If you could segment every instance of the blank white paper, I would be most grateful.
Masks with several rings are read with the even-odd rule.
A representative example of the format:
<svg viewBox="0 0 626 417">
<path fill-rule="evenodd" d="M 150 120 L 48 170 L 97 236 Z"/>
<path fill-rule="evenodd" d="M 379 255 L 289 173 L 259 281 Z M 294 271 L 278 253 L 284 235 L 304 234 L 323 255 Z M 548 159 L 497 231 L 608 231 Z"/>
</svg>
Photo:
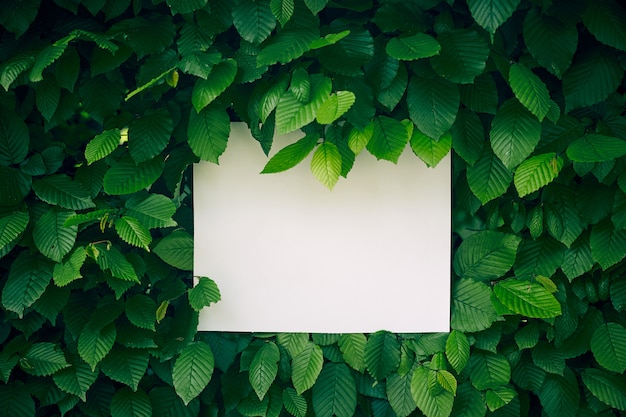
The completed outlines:
<svg viewBox="0 0 626 417">
<path fill-rule="evenodd" d="M 378 161 L 365 150 L 358 156 L 353 169 L 330 191 L 315 179 L 310 171 L 310 157 L 292 169 L 278 174 L 259 174 L 268 160 L 243 123 L 233 123 L 227 149 L 220 159 L 220 165 L 204 162 L 195 165 L 193 175 L 194 221 L 194 275 L 211 277 L 220 289 L 222 300 L 201 311 L 199 331 L 345 333 L 385 330 L 400 333 L 449 331 L 450 307 L 451 164 L 449 155 L 435 168 L 429 168 L 406 147 L 397 165 L 384 161 Z M 275 138 L 271 154 L 305 136 L 300 132 Z"/>
</svg>

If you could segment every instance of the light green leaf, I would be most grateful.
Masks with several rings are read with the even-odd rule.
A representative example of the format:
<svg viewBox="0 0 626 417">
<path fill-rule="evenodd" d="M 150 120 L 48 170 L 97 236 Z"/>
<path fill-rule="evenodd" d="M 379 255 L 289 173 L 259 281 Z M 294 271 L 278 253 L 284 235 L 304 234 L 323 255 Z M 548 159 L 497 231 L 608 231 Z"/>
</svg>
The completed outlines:
<svg viewBox="0 0 626 417">
<path fill-rule="evenodd" d="M 397 370 L 400 363 L 400 345 L 396 335 L 387 331 L 379 331 L 370 335 L 365 346 L 364 355 L 365 365 L 367 370 L 376 380 L 381 381 L 393 372 Z"/>
<path fill-rule="evenodd" d="M 368 151 L 379 160 L 382 159 L 392 162 L 396 164 L 408 141 L 408 134 L 406 126 L 401 122 L 395 119 L 381 115 L 374 119 L 372 135 L 366 146 Z"/>
<path fill-rule="evenodd" d="M 454 283 L 452 295 L 453 297 L 452 305 L 451 328 L 463 332 L 474 332 L 483 330 L 489 328 L 493 322 L 497 319 L 497 315 L 491 300 L 492 292 L 490 288 L 481 282 L 474 281 L 470 279 L 462 279 Z"/>
<path fill-rule="evenodd" d="M 490 133 L 490 141 L 494 152 L 507 168 L 507 169 L 512 170 L 516 167 L 530 155 L 539 142 L 541 134 L 541 125 L 538 120 L 515 99 L 510 99 L 503 104 L 498 110 L 492 122 Z"/>
<path fill-rule="evenodd" d="M 508 20 L 517 8 L 521 0 L 468 0 L 468 5 L 471 15 L 477 23 L 491 34 L 493 35 L 498 27 Z"/>
<path fill-rule="evenodd" d="M 601 366 L 610 371 L 622 374 L 626 371 L 626 330 L 621 324 L 609 322 L 604 324 L 596 329 L 591 339 L 591 350 L 595 358 Z"/>
<path fill-rule="evenodd" d="M 294 0 L 270 0 L 270 8 L 273 14 L 280 23 L 283 27 L 290 19 L 293 14 L 294 10 Z"/>
<path fill-rule="evenodd" d="M 344 334 L 339 338 L 338 343 L 340 350 L 345 361 L 349 366 L 359 372 L 363 372 L 365 365 L 365 347 L 367 340 L 366 336 L 361 333 L 347 333 L 349 334 Z"/>
<path fill-rule="evenodd" d="M 309 333 L 280 333 L 276 335 L 277 343 L 289 353 L 289 355 L 292 359 L 298 355 L 307 345 L 310 339 Z"/>
<path fill-rule="evenodd" d="M 626 12 L 618 3 L 612 0 L 600 0 L 591 2 L 587 6 L 586 11 L 583 15 L 583 22 L 587 29 L 594 35 L 596 39 L 605 44 L 626 52 Z"/>
<path fill-rule="evenodd" d="M 322 104 L 317 111 L 316 119 L 319 124 L 331 124 L 349 110 L 354 103 L 355 99 L 354 93 L 347 91 L 338 91 L 338 92 L 331 94 Z"/>
<path fill-rule="evenodd" d="M 86 394 L 98 377 L 98 373 L 92 372 L 88 364 L 79 358 L 73 358 L 70 361 L 70 366 L 55 373 L 53 376 L 54 383 L 64 392 L 75 395 L 83 401 L 86 401 Z"/>
<path fill-rule="evenodd" d="M 123 216 L 114 221 L 115 229 L 117 233 L 123 241 L 133 246 L 139 247 L 149 251 L 149 246 L 152 240 L 152 237 L 149 230 L 136 218 L 129 216 Z"/>
<path fill-rule="evenodd" d="M 413 376 L 413 372 L 409 372 L 406 374 L 401 376 L 396 373 L 389 375 L 386 380 L 386 392 L 389 403 L 397 416 L 398 417 L 406 417 L 412 413 L 417 407 L 411 391 L 411 385 Z"/>
<path fill-rule="evenodd" d="M 406 99 L 410 117 L 420 131 L 437 141 L 443 134 L 449 130 L 454 123 L 459 106 L 460 98 L 458 86 L 450 81 L 440 77 L 430 79 L 419 77 L 412 77 L 407 89 L 407 94 Z"/>
<path fill-rule="evenodd" d="M 213 373 L 214 365 L 214 357 L 210 348 L 206 343 L 198 341 L 199 342 L 193 342 L 183 349 L 174 364 L 172 372 L 173 385 L 178 395 L 186 405 L 200 394 L 208 384 Z"/>
<path fill-rule="evenodd" d="M 117 391 L 115 393 L 112 397 L 110 407 L 111 417 L 152 417 L 152 405 L 148 396 L 145 392 L 141 391 L 134 392 L 129 388 L 124 387 Z"/>
<path fill-rule="evenodd" d="M 188 291 L 189 302 L 191 306 L 195 311 L 199 311 L 206 307 L 210 306 L 211 303 L 216 303 L 221 299 L 221 295 L 219 289 L 214 281 L 207 277 L 198 277 L 198 281 L 193 288 Z"/>
<path fill-rule="evenodd" d="M 153 252 L 159 256 L 164 261 L 170 265 L 183 270 L 189 271 L 193 270 L 193 237 L 186 232 L 181 230 L 173 232 L 164 238 L 154 247 Z"/>
<path fill-rule="evenodd" d="M 237 71 L 237 63 L 234 59 L 228 58 L 214 66 L 207 79 L 198 79 L 196 82 L 192 91 L 192 103 L 197 113 L 198 113 L 225 91 L 234 81 Z"/>
<path fill-rule="evenodd" d="M 31 255 L 26 251 L 21 253 L 12 263 L 8 275 L 7 279 L 2 290 L 2 304 L 5 309 L 16 313 L 21 317 L 25 308 L 29 307 L 42 296 L 52 277 L 52 268 L 50 264 L 37 256 Z"/>
<path fill-rule="evenodd" d="M 45 213 L 41 217 L 36 223 L 33 229 L 33 239 L 40 252 L 45 256 L 57 262 L 61 262 L 64 256 L 73 249 L 76 239 L 78 230 L 78 226 L 65 226 L 65 221 L 76 213 L 55 208 L 52 208 Z"/>
<path fill-rule="evenodd" d="M 89 321 L 82 330 L 78 338 L 78 352 L 80 356 L 86 363 L 90 365 L 92 371 L 95 371 L 96 367 L 105 356 L 111 351 L 117 335 L 117 330 L 114 323 L 110 323 L 104 326 L 100 326 L 97 322 Z"/>
<path fill-rule="evenodd" d="M 24 232 L 29 222 L 29 214 L 26 212 L 15 212 L 0 218 L 0 253 L 20 236 Z"/>
<path fill-rule="evenodd" d="M 25 123 L 11 111 L 3 110 L 0 114 L 0 165 L 9 165 L 22 162 L 28 153 L 30 140 L 29 131 Z"/>
<path fill-rule="evenodd" d="M 494 231 L 487 230 L 472 234 L 466 239 L 461 244 L 455 253 L 453 265 L 456 273 L 460 277 L 486 281 L 496 279 L 501 277 L 508 272 L 513 265 L 519 244 L 521 240 L 518 236 Z"/>
<path fill-rule="evenodd" d="M 446 390 L 442 390 L 433 396 L 428 388 L 429 370 L 424 366 L 420 366 L 415 369 L 412 377 L 411 386 L 411 392 L 414 400 L 417 406 L 426 417 L 448 417 L 451 413 L 454 400 L 454 394 Z"/>
<path fill-rule="evenodd" d="M 53 272 L 53 279 L 56 286 L 62 287 L 74 281 L 74 280 L 82 278 L 80 270 L 86 259 L 87 253 L 84 247 L 77 247 L 68 258 L 66 262 L 55 264 Z"/>
<path fill-rule="evenodd" d="M 125 305 L 125 314 L 128 319 L 133 325 L 143 329 L 153 330 L 155 329 L 156 315 L 156 304 L 154 300 L 145 294 L 137 294 L 127 298 Z"/>
<path fill-rule="evenodd" d="M 140 349 L 134 349 L 118 346 L 101 361 L 101 369 L 104 374 L 111 379 L 129 386 L 133 391 L 137 391 L 140 382 L 147 370 L 149 359 L 149 354 L 146 350 Z"/>
<path fill-rule="evenodd" d="M 120 195 L 131 194 L 147 188 L 157 180 L 163 171 L 164 163 L 161 157 L 159 156 L 151 160 L 136 164 L 130 157 L 126 156 L 115 163 L 106 173 L 103 180 L 104 191 L 111 195 Z"/>
<path fill-rule="evenodd" d="M 486 391 L 485 396 L 487 405 L 490 411 L 494 411 L 503 407 L 508 404 L 517 396 L 517 392 L 513 389 L 508 387 L 502 386 Z"/>
<path fill-rule="evenodd" d="M 145 226 L 149 228 L 159 228 L 176 226 L 176 222 L 172 218 L 176 210 L 176 206 L 172 200 L 163 195 L 157 194 L 150 194 L 146 196 L 136 194 L 126 201 L 125 206 L 128 210 L 127 214 L 137 219 Z"/>
<path fill-rule="evenodd" d="M 476 76 L 482 74 L 485 68 L 490 49 L 485 39 L 475 31 L 468 29 L 456 29 L 440 33 L 437 39 L 441 46 L 441 50 L 439 54 L 432 57 L 431 62 L 433 69 L 442 77 L 452 82 L 464 84 L 473 82 Z"/>
<path fill-rule="evenodd" d="M 240 1 L 235 3 L 232 13 L 233 19 L 233 24 L 243 39 L 254 44 L 259 44 L 265 40 L 269 36 L 276 26 L 276 20 L 270 8 L 270 2 L 268 0 L 254 2 Z"/>
<path fill-rule="evenodd" d="M 457 330 L 452 330 L 448 336 L 446 342 L 445 353 L 449 363 L 457 373 L 461 373 L 469 361 L 470 353 L 470 345 L 467 337 L 464 333 Z"/>
<path fill-rule="evenodd" d="M 597 162 L 610 161 L 620 157 L 626 154 L 626 141 L 615 137 L 596 134 L 588 134 L 571 143 L 567 149 L 567 155 L 572 161 L 581 162 Z"/>
<path fill-rule="evenodd" d="M 626 377 L 623 375 L 616 375 L 597 369 L 589 368 L 582 372 L 582 380 L 586 388 L 597 398 L 604 403 L 619 410 L 626 411 Z"/>
<path fill-rule="evenodd" d="M 311 160 L 311 171 L 316 178 L 331 191 L 338 180 L 341 173 L 342 161 L 341 155 L 336 145 L 329 142 L 324 142 L 318 146 Z"/>
<path fill-rule="evenodd" d="M 542 286 L 533 282 L 514 279 L 507 280 L 498 282 L 494 287 L 494 293 L 499 300 L 504 305 L 511 310 L 526 317 L 537 318 L 546 318 L 555 317 L 561 314 L 561 306 L 557 299 L 547 290 Z"/>
<path fill-rule="evenodd" d="M 570 110 L 595 104 L 607 99 L 619 86 L 623 77 L 623 70 L 613 53 L 600 47 L 595 48 L 591 48 L 580 56 L 563 75 L 563 92 L 565 96 L 565 112 L 569 112 Z"/>
<path fill-rule="evenodd" d="M 0 85 L 2 85 L 6 91 L 9 91 L 10 86 L 19 76 L 21 74 L 32 66 L 36 58 L 31 54 L 26 54 L 24 55 L 20 54 L 10 58 L 0 66 Z"/>
<path fill-rule="evenodd" d="M 551 99 L 547 88 L 543 81 L 532 71 L 523 64 L 517 63 L 512 65 L 509 71 L 509 83 L 517 99 L 533 114 L 541 121 L 542 121 L 549 111 L 551 106 Z"/>
<path fill-rule="evenodd" d="M 96 161 L 104 158 L 112 153 L 119 146 L 121 139 L 121 134 L 120 130 L 115 128 L 116 129 L 108 129 L 97 135 L 88 143 L 85 149 L 85 158 L 89 165 Z"/>
<path fill-rule="evenodd" d="M 514 183 L 520 197 L 523 197 L 538 190 L 554 180 L 558 175 L 563 166 L 564 162 L 562 158 L 555 153 L 547 153 L 531 157 L 524 161 L 517 168 L 514 177 Z"/>
<path fill-rule="evenodd" d="M 318 110 L 330 95 L 332 87 L 332 83 L 329 78 L 320 76 L 311 76 L 311 80 L 310 101 L 305 104 L 301 103 L 293 92 L 287 91 L 281 95 L 276 108 L 276 133 L 279 135 L 289 133 L 298 129 L 314 121 Z"/>
<path fill-rule="evenodd" d="M 299 354 L 292 359 L 292 372 L 291 379 L 298 395 L 299 395 L 313 386 L 318 378 L 322 370 L 323 362 L 324 363 L 322 349 L 318 346 L 309 341 Z"/>
<path fill-rule="evenodd" d="M 417 129 L 414 129 L 410 141 L 410 145 L 414 153 L 429 167 L 434 167 L 450 152 L 452 144 L 452 137 L 450 133 L 447 133 L 441 136 L 438 140 L 434 140 Z"/>
<path fill-rule="evenodd" d="M 615 229 L 610 220 L 605 220 L 593 226 L 590 239 L 591 252 L 594 260 L 599 263 L 602 268 L 606 269 L 622 260 L 626 255 L 626 230 L 620 229 Z"/>
<path fill-rule="evenodd" d="M 287 146 L 280 150 L 273 156 L 269 160 L 261 172 L 262 174 L 269 173 L 276 173 L 286 171 L 299 163 L 308 156 L 315 146 L 320 136 L 316 134 L 309 134 L 296 142 Z"/>
<path fill-rule="evenodd" d="M 169 142 L 173 129 L 173 123 L 169 113 L 165 110 L 149 110 L 140 118 L 131 123 L 128 132 L 128 147 L 131 156 L 136 163 L 141 163 L 149 160 L 160 154 L 165 148 Z"/>
<path fill-rule="evenodd" d="M 420 33 L 392 38 L 386 45 L 386 51 L 388 55 L 399 60 L 414 60 L 422 58 L 427 58 L 438 54 L 441 48 L 438 41 L 426 34 Z"/>
<path fill-rule="evenodd" d="M 188 130 L 188 141 L 189 145 L 195 154 L 203 160 L 209 161 L 217 164 L 222 153 L 225 151 L 230 133 L 230 118 L 225 110 L 215 107 L 208 107 L 197 113 L 192 110 L 189 117 Z"/>
<path fill-rule="evenodd" d="M 351 129 L 348 138 L 348 146 L 356 156 L 366 147 L 374 133 L 374 123 L 368 123 L 364 128 L 360 129 L 355 128 Z"/>
<path fill-rule="evenodd" d="M 49 376 L 54 374 L 60 370 L 71 366 L 67 362 L 61 349 L 55 343 L 42 342 L 44 343 L 36 343 L 31 346 L 24 352 L 20 362 L 21 366 L 26 372 L 36 376 Z"/>
<path fill-rule="evenodd" d="M 576 414 L 580 400 L 580 394 L 577 380 L 573 372 L 566 368 L 563 376 L 552 374 L 547 374 L 539 391 L 538 396 L 542 406 L 547 414 L 552 417 L 569 417 Z"/>
<path fill-rule="evenodd" d="M 33 189 L 38 198 L 52 205 L 57 205 L 63 208 L 74 210 L 81 210 L 95 207 L 95 205 L 89 196 L 89 192 L 79 183 L 73 180 L 68 176 L 64 174 L 56 174 L 58 175 L 46 176 L 33 182 Z"/>
<path fill-rule="evenodd" d="M 338 417 L 352 417 L 356 409 L 357 401 L 357 391 L 356 384 L 350 370 L 345 364 L 339 363 L 326 363 L 312 389 L 312 400 L 313 410 L 318 417 L 331 417 L 334 415 Z"/>
<path fill-rule="evenodd" d="M 511 376 L 511 370 L 509 362 L 505 356 L 483 351 L 477 351 L 472 354 L 470 361 L 470 379 L 474 387 L 478 390 L 494 389 L 504 385 L 508 384 Z"/>
<path fill-rule="evenodd" d="M 259 400 L 263 400 L 269 389 L 276 377 L 278 372 L 278 362 L 280 358 L 280 351 L 274 342 L 266 342 L 255 354 L 250 365 L 249 376 L 249 380 Z"/>
</svg>

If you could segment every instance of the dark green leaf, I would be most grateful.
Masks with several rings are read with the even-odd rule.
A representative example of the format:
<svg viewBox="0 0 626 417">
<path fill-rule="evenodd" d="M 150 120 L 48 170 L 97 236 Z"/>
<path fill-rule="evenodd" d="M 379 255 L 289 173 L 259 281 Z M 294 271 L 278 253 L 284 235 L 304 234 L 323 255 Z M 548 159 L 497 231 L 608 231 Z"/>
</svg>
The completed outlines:
<svg viewBox="0 0 626 417">
<path fill-rule="evenodd" d="M 310 44 L 320 36 L 316 30 L 305 28 L 300 29 L 288 29 L 282 31 L 268 41 L 257 56 L 257 66 L 271 65 L 278 62 L 285 64 L 301 56 L 310 49 Z"/>
<path fill-rule="evenodd" d="M 156 315 L 156 305 L 153 299 L 146 295 L 142 294 L 138 294 L 128 298 L 125 304 L 125 312 L 126 316 L 131 323 L 136 326 L 143 329 L 153 330 L 155 329 Z"/>
<path fill-rule="evenodd" d="M 441 48 L 437 40 L 426 34 L 418 33 L 413 35 L 396 37 L 391 39 L 386 46 L 386 51 L 389 56 L 401 60 L 414 60 L 422 58 L 427 58 L 438 54 Z"/>
<path fill-rule="evenodd" d="M 400 363 L 400 344 L 394 334 L 386 331 L 380 331 L 370 335 L 365 346 L 364 354 L 365 364 L 368 371 L 375 379 L 380 381 L 384 379 L 393 372 L 397 370 Z"/>
<path fill-rule="evenodd" d="M 349 369 L 345 364 L 337 363 L 327 363 L 323 368 L 313 388 L 312 395 L 312 405 L 316 416 L 323 417 L 331 417 L 334 415 L 338 417 L 352 417 L 356 409 L 357 401 L 357 393 L 355 381 Z"/>
<path fill-rule="evenodd" d="M 92 201 L 87 190 L 85 190 L 81 184 L 73 180 L 68 176 L 64 174 L 56 174 L 58 175 L 47 176 L 33 182 L 33 188 L 36 195 L 42 200 L 52 205 L 57 205 L 63 208 L 74 210 L 79 210 L 96 207 Z"/>
<path fill-rule="evenodd" d="M 186 405 L 201 393 L 208 384 L 213 373 L 214 365 L 214 358 L 210 348 L 205 342 L 193 342 L 183 349 L 179 356 L 176 360 L 172 371 L 173 385 L 177 393 Z"/>
<path fill-rule="evenodd" d="M 589 31 L 601 42 L 605 44 L 626 52 L 626 11 L 616 2 L 612 0 L 602 0 L 598 1 L 590 2 L 583 17 L 583 22 Z"/>
<path fill-rule="evenodd" d="M 539 398 L 544 409 L 551 417 L 566 417 L 571 416 L 577 412 L 580 399 L 580 395 L 577 381 L 574 374 L 567 368 L 563 376 L 552 374 L 546 375 L 545 379 L 538 393 Z"/>
<path fill-rule="evenodd" d="M 147 351 L 140 349 L 135 349 L 125 348 L 117 346 L 101 361 L 101 369 L 104 374 L 113 380 L 124 384 L 137 391 L 140 382 L 146 372 L 148 366 L 149 356 Z"/>
<path fill-rule="evenodd" d="M 609 322 L 596 329 L 591 340 L 591 350 L 598 363 L 604 368 L 617 373 L 623 374 L 626 369 L 626 329 L 621 325 L 617 323 L 613 323 Z"/>
<path fill-rule="evenodd" d="M 149 228 L 159 228 L 176 226 L 176 222 L 171 218 L 176 211 L 176 207 L 172 200 L 163 195 L 157 194 L 152 194 L 146 195 L 136 194 L 126 201 L 125 205 L 128 210 L 129 215 L 137 219 L 145 226 Z"/>
<path fill-rule="evenodd" d="M 486 281 L 499 278 L 505 274 L 512 266 L 515 261 L 517 250 L 521 239 L 514 235 L 491 231 L 482 231 L 471 235 L 462 242 L 455 255 L 454 260 L 454 270 L 460 277 Z"/>
<path fill-rule="evenodd" d="M 52 268 L 50 264 L 39 257 L 34 255 L 29 255 L 28 252 L 22 252 L 12 263 L 7 279 L 2 290 L 2 304 L 5 309 L 16 313 L 21 316 L 26 308 L 30 306 L 41 297 L 52 278 Z"/>
<path fill-rule="evenodd" d="M 0 253 L 20 236 L 26 228 L 29 222 L 29 215 L 25 212 L 15 212 L 0 218 Z"/>
<path fill-rule="evenodd" d="M 593 226 L 590 239 L 591 252 L 594 260 L 599 263 L 602 268 L 606 269 L 623 259 L 626 255 L 626 230 L 619 230 L 615 229 L 611 221 L 604 221 Z"/>
<path fill-rule="evenodd" d="M 594 396 L 604 403 L 619 410 L 626 411 L 626 377 L 609 373 L 598 369 L 588 368 L 582 374 L 582 380 L 584 384 Z"/>
<path fill-rule="evenodd" d="M 0 165 L 6 166 L 22 162 L 28 153 L 30 140 L 28 128 L 25 123 L 12 112 L 6 109 L 2 109 L 0 113 Z"/>
<path fill-rule="evenodd" d="M 189 271 L 193 270 L 193 237 L 186 232 L 181 230 L 172 233 L 164 238 L 154 247 L 153 251 L 164 261 L 170 265 L 180 269 Z"/>
<path fill-rule="evenodd" d="M 470 360 L 470 379 L 475 388 L 479 390 L 492 389 L 508 384 L 511 376 L 511 370 L 509 362 L 505 356 L 488 352 L 478 351 L 473 353 Z"/>
<path fill-rule="evenodd" d="M 273 14 L 280 23 L 283 27 L 290 19 L 293 14 L 294 10 L 294 0 L 270 0 L 270 8 Z"/>
<path fill-rule="evenodd" d="M 472 16 L 476 22 L 491 34 L 495 33 L 496 29 L 506 21 L 509 19 L 520 3 L 520 0 L 508 0 L 504 1 L 496 0 L 468 0 L 468 5 Z"/>
<path fill-rule="evenodd" d="M 120 195 L 131 194 L 147 188 L 155 182 L 162 173 L 164 164 L 160 156 L 155 158 L 138 164 L 128 157 L 123 158 L 118 161 L 105 173 L 103 184 L 105 192 L 111 195 Z"/>
<path fill-rule="evenodd" d="M 270 8 L 270 4 L 269 0 L 262 0 L 264 1 L 252 2 L 242 1 L 236 2 L 232 12 L 234 25 L 242 38 L 251 43 L 258 44 L 265 40 L 271 33 L 276 25 L 276 20 Z"/>
<path fill-rule="evenodd" d="M 142 117 L 133 122 L 128 129 L 128 146 L 130 154 L 136 163 L 141 163 L 149 160 L 155 157 L 161 153 L 169 143 L 173 128 L 173 124 L 168 112 L 163 110 L 149 111 Z"/>
<path fill-rule="evenodd" d="M 189 290 L 188 296 L 190 305 L 195 311 L 199 311 L 213 303 L 217 303 L 221 299 L 221 295 L 219 289 L 214 281 L 207 277 L 199 277 L 197 282 L 193 288 Z"/>
<path fill-rule="evenodd" d="M 10 383 L 0 385 L 0 402 L 3 404 L 2 409 L 2 415 L 6 417 L 35 417 L 35 403 L 32 398 L 27 387 L 23 382 L 18 380 Z"/>
<path fill-rule="evenodd" d="M 581 162 L 600 162 L 613 160 L 626 154 L 626 141 L 615 137 L 593 134 L 588 134 L 571 143 L 567 149 L 567 155 L 572 161 Z"/>
<path fill-rule="evenodd" d="M 62 210 L 55 208 L 51 208 L 38 220 L 33 229 L 33 239 L 37 247 L 43 255 L 57 262 L 61 262 L 64 256 L 70 252 L 73 248 L 76 240 L 78 230 L 78 226 L 65 226 L 65 221 L 75 213 L 71 211 Z"/>
<path fill-rule="evenodd" d="M 460 99 L 458 87 L 453 83 L 443 78 L 436 78 L 430 79 L 413 76 L 408 86 L 406 99 L 410 117 L 420 131 L 437 141 L 443 134 L 449 130 L 455 120 L 459 105 Z"/>
<path fill-rule="evenodd" d="M 112 397 L 110 407 L 111 417 L 148 417 L 152 416 L 152 406 L 149 397 L 145 392 L 141 391 L 134 392 L 129 388 L 124 387 L 117 391 Z"/>
<path fill-rule="evenodd" d="M 20 361 L 22 368 L 31 374 L 38 376 L 48 376 L 54 374 L 62 369 L 66 368 L 71 365 L 67 362 L 63 353 L 57 345 L 47 342 L 33 344 L 23 355 Z"/>
<path fill-rule="evenodd" d="M 111 350 L 116 339 L 117 331 L 114 323 L 110 323 L 102 327 L 97 323 L 90 321 L 82 330 L 78 339 L 78 352 L 80 356 L 86 363 L 90 365 L 92 372 L 100 362 Z"/>
<path fill-rule="evenodd" d="M 87 392 L 96 380 L 98 376 L 97 372 L 92 372 L 88 364 L 78 358 L 73 358 L 70 361 L 70 366 L 59 371 L 52 376 L 55 383 L 62 391 L 78 396 L 82 401 L 86 401 L 86 396 Z"/>
<path fill-rule="evenodd" d="M 201 9 L 207 5 L 207 0 L 167 0 L 167 3 L 171 10 L 173 14 L 178 13 L 182 14 L 189 13 L 196 11 Z"/>
<path fill-rule="evenodd" d="M 509 83 L 517 99 L 534 115 L 540 120 L 541 122 L 548 113 L 551 107 L 551 99 L 547 88 L 543 81 L 536 74 L 523 64 L 518 63 L 511 66 L 509 73 Z"/>
<path fill-rule="evenodd" d="M 207 107 L 198 113 L 191 111 L 189 119 L 188 130 L 188 142 L 190 147 L 197 156 L 204 160 L 212 162 L 217 164 L 222 153 L 225 151 L 230 133 L 230 119 L 228 115 L 224 110 L 212 107 Z"/>
<path fill-rule="evenodd" d="M 465 29 L 457 29 L 440 33 L 437 39 L 441 46 L 440 54 L 431 58 L 431 62 L 434 70 L 442 77 L 456 83 L 471 83 L 479 75 L 484 71 L 489 53 L 489 48 L 483 37 L 473 30 Z"/>
<path fill-rule="evenodd" d="M 305 398 L 297 394 L 293 388 L 289 387 L 283 391 L 282 399 L 283 397 L 283 404 L 285 408 L 289 413 L 295 417 L 305 417 L 307 410 L 308 406 Z"/>
</svg>

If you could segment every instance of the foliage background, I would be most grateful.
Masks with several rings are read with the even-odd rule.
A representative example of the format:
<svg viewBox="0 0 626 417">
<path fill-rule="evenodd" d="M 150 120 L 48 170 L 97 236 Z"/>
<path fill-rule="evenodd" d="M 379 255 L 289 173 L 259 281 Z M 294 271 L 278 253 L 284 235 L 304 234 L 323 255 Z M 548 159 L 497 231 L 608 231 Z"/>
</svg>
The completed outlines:
<svg viewBox="0 0 626 417">
<path fill-rule="evenodd" d="M 626 411 L 626 281 L 623 277 L 626 248 L 626 122 L 624 106 L 626 55 L 626 10 L 614 0 L 470 0 L 466 1 L 252 0 L 25 0 L 2 3 L 0 58 L 0 265 L 2 294 L 0 372 L 0 416 L 115 416 L 278 415 L 471 416 L 495 415 L 610 416 Z M 452 149 L 454 154 L 454 253 L 451 333 L 401 336 L 383 331 L 372 334 L 196 334 L 197 310 L 219 300 L 219 289 L 206 277 L 192 290 L 192 226 L 189 166 L 200 159 L 217 162 L 227 143 L 231 119 L 246 121 L 267 154 L 274 134 L 304 129 L 306 138 L 272 158 L 265 172 L 286 170 L 312 152 L 312 173 L 329 188 L 350 171 L 356 153 L 363 151 L 393 162 L 402 151 L 417 154 L 416 163 L 435 164 Z"/>
</svg>

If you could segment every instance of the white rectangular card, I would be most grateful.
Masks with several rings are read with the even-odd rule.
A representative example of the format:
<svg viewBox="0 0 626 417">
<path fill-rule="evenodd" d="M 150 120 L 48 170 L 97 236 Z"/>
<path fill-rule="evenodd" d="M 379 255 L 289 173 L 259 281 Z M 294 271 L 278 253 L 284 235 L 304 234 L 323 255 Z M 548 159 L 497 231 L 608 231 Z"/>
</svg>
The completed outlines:
<svg viewBox="0 0 626 417">
<path fill-rule="evenodd" d="M 429 168 L 406 148 L 397 165 L 376 159 L 366 151 L 358 155 L 352 171 L 330 191 L 317 181 L 310 172 L 310 157 L 292 169 L 278 174 L 259 174 L 268 160 L 244 123 L 233 123 L 227 149 L 220 159 L 220 165 L 202 162 L 194 166 L 193 179 L 194 213 L 194 275 L 211 277 L 221 289 L 222 301 L 201 311 L 199 331 L 348 333 L 384 330 L 400 333 L 449 331 L 450 307 L 451 163 L 449 155 L 435 168 Z M 272 154 L 304 136 L 302 132 L 275 138 Z"/>
</svg>

